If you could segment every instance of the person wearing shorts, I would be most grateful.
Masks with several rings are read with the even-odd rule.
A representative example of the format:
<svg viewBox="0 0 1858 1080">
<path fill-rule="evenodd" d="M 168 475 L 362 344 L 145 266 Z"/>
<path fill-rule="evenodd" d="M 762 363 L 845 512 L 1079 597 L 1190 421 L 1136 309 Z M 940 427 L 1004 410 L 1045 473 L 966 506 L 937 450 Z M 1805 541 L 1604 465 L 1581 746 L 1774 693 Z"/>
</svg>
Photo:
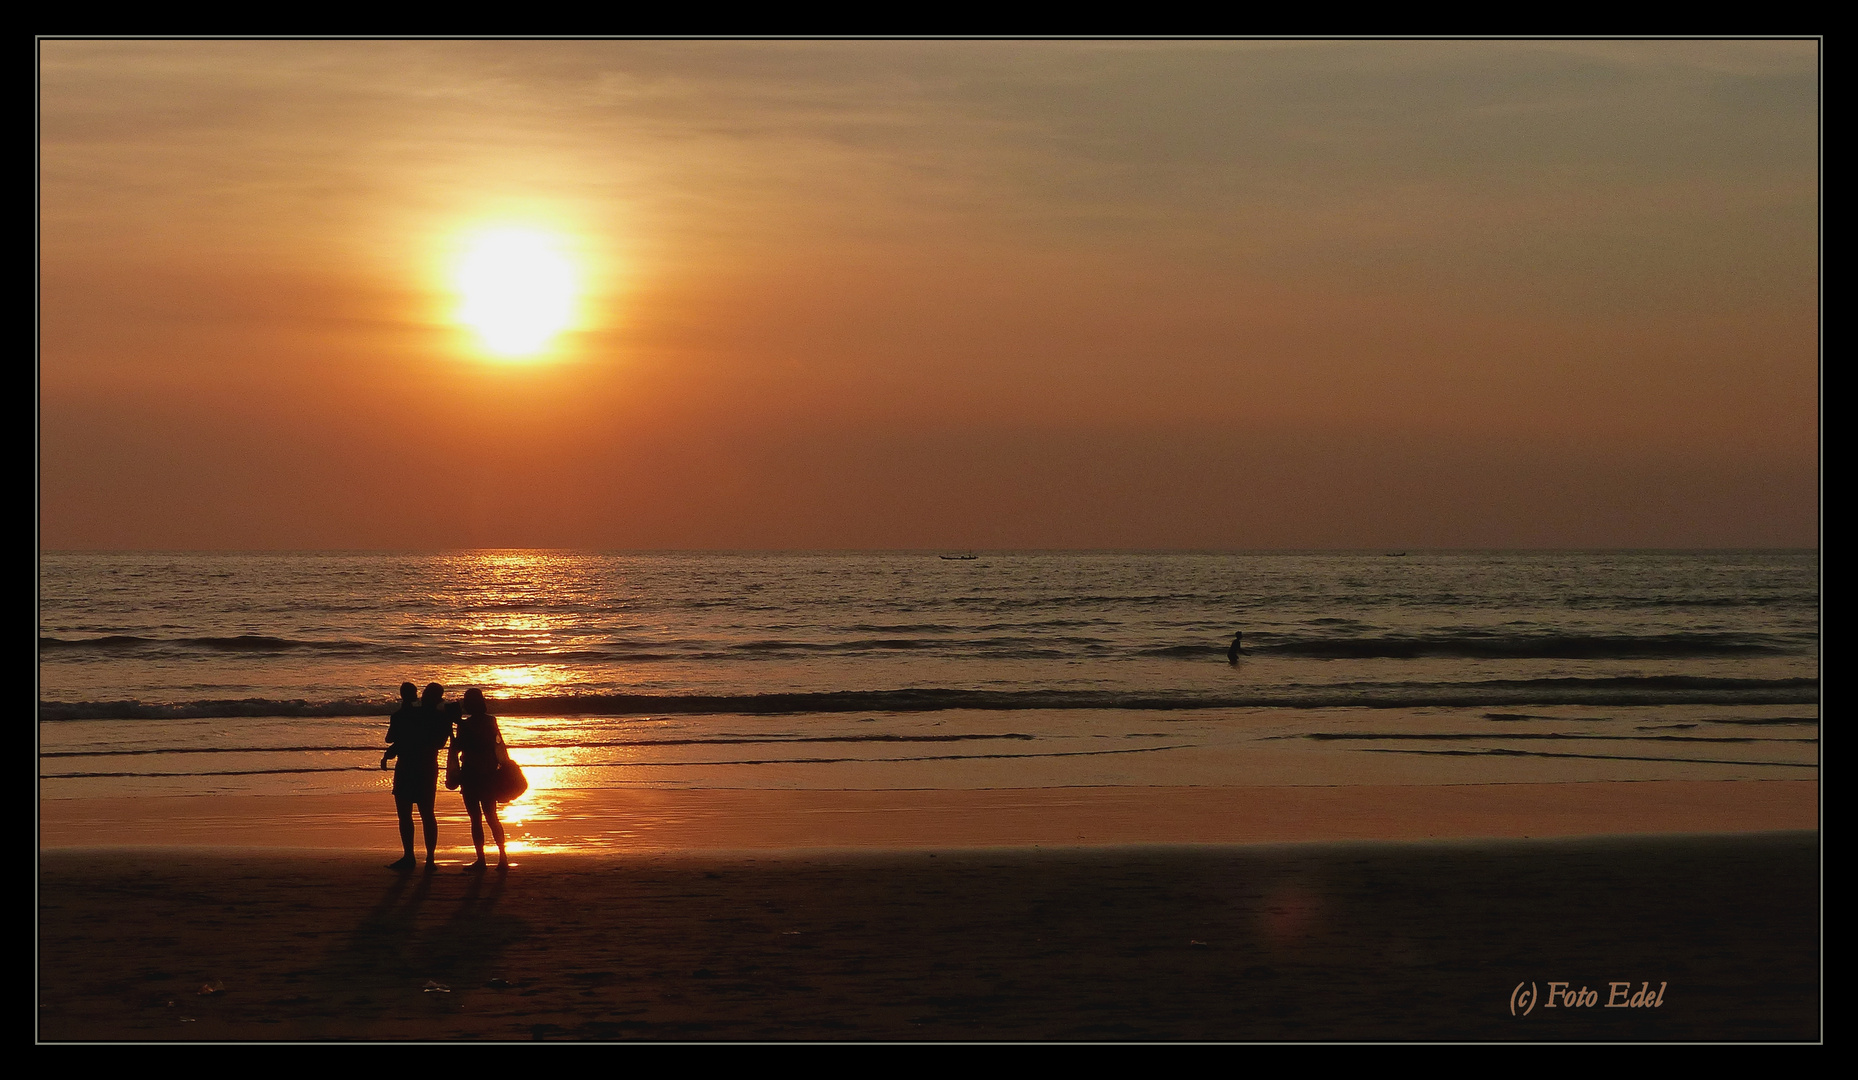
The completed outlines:
<svg viewBox="0 0 1858 1080">
<path fill-rule="evenodd" d="M 420 700 L 414 701 L 415 688 L 411 682 L 401 685 L 402 707 L 393 714 L 386 738 L 389 745 L 380 763 L 385 770 L 390 760 L 395 760 L 393 788 L 404 855 L 388 868 L 407 871 L 415 867 L 413 809 L 419 808 L 424 835 L 427 869 L 433 868 L 437 840 L 435 809 L 438 772 L 437 754 L 450 742 L 450 723 L 442 712 L 443 687 L 436 683 L 429 684 Z"/>
</svg>

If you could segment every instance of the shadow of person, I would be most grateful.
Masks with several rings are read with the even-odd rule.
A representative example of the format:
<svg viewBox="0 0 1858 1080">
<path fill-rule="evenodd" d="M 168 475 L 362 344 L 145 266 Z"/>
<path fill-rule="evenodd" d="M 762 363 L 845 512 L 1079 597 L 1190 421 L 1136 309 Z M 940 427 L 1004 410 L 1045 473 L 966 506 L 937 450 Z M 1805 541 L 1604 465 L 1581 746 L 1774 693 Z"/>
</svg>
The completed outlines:
<svg viewBox="0 0 1858 1080">
<path fill-rule="evenodd" d="M 391 876 L 374 904 L 361 913 L 353 928 L 330 947 L 310 973 L 308 989 L 314 996 L 302 1006 L 303 1031 L 308 1036 L 368 1037 L 378 1029 L 392 1030 L 392 1002 L 406 985 L 420 986 L 414 975 L 423 967 L 420 925 L 436 881 L 429 873 Z M 339 880 L 332 888 L 343 888 Z"/>
<path fill-rule="evenodd" d="M 529 924 L 499 910 L 508 878 L 494 872 L 474 876 L 411 874 L 391 876 L 366 910 L 355 909 L 354 927 L 335 941 L 308 974 L 305 997 L 294 1004 L 299 1029 L 306 1038 L 431 1038 L 434 1021 L 462 1011 L 466 1000 L 500 972 L 508 947 L 529 935 Z M 352 877 L 342 887 L 358 898 L 374 893 Z"/>
<path fill-rule="evenodd" d="M 510 881 L 506 873 L 493 871 L 456 878 L 464 883 L 463 895 L 450 907 L 448 919 L 430 935 L 427 961 L 436 978 L 449 984 L 456 990 L 482 989 L 493 977 L 503 975 L 502 963 L 509 946 L 529 935 L 527 922 L 498 911 Z"/>
</svg>

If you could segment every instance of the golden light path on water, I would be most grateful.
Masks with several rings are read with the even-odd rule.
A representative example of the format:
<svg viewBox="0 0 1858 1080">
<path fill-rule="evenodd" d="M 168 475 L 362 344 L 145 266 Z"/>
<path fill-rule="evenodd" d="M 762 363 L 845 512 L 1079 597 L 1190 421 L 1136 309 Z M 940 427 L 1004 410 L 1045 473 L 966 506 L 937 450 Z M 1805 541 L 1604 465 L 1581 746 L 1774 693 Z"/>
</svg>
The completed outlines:
<svg viewBox="0 0 1858 1080">
<path fill-rule="evenodd" d="M 460 557 L 459 572 L 477 587 L 471 603 L 478 608 L 460 625 L 462 651 L 468 656 L 533 656 L 567 651 L 570 627 L 559 625 L 557 617 L 530 609 L 547 599 L 555 572 L 555 558 L 546 552 L 491 552 Z M 576 669 L 567 664 L 545 662 L 513 662 L 490 659 L 466 664 L 452 673 L 453 680 L 462 686 L 479 686 L 492 700 L 492 712 L 500 690 L 530 694 L 571 691 L 578 681 Z"/>
<path fill-rule="evenodd" d="M 547 741 L 548 729 L 565 721 L 544 719 L 508 725 L 506 740 L 511 743 L 510 757 L 521 766 L 530 785 L 525 795 L 499 808 L 499 817 L 513 834 L 506 845 L 512 854 L 587 852 L 609 848 L 614 840 L 633 834 L 633 830 L 623 828 L 618 837 L 590 822 L 575 822 L 568 814 L 563 791 L 596 786 L 595 772 L 580 763 L 587 751 L 577 748 L 533 744 Z M 637 753 L 629 748 L 609 748 L 604 760 L 635 758 Z"/>
<path fill-rule="evenodd" d="M 499 722 L 512 759 L 521 766 L 530 786 L 523 796 L 499 808 L 499 817 L 511 833 L 506 844 L 511 854 L 584 851 L 596 848 L 580 827 L 565 828 L 563 790 L 598 786 L 598 779 L 585 763 L 593 751 L 582 747 L 550 745 L 565 740 L 551 729 L 580 727 L 576 722 L 560 718 L 500 717 Z M 519 607 L 537 601 L 547 590 L 554 557 L 542 552 L 492 552 L 462 556 L 459 570 L 481 589 L 474 599 L 481 611 L 462 627 L 465 648 L 478 653 L 544 654 L 563 648 L 559 641 L 563 629 L 548 615 Z M 577 680 L 570 665 L 544 662 L 513 663 L 492 661 L 464 666 L 452 675 L 460 686 L 476 686 L 485 692 L 492 715 L 498 714 L 498 698 L 510 693 L 571 692 Z M 601 760 L 635 756 L 629 749 L 609 748 Z"/>
</svg>

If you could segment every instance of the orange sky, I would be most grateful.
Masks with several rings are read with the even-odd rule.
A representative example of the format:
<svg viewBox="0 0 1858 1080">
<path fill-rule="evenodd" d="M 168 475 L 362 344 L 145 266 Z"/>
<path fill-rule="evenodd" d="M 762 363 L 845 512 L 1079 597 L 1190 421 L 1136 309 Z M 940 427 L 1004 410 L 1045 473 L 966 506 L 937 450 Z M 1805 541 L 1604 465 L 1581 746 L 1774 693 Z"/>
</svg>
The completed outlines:
<svg viewBox="0 0 1858 1080">
<path fill-rule="evenodd" d="M 41 42 L 40 539 L 47 548 L 420 548 L 482 546 L 689 548 L 1813 546 L 1817 535 L 1818 49 L 1814 42 Z M 447 260 L 472 229 L 500 222 L 553 230 L 586 272 L 581 321 L 539 360 L 492 360 L 454 320 Z"/>
</svg>

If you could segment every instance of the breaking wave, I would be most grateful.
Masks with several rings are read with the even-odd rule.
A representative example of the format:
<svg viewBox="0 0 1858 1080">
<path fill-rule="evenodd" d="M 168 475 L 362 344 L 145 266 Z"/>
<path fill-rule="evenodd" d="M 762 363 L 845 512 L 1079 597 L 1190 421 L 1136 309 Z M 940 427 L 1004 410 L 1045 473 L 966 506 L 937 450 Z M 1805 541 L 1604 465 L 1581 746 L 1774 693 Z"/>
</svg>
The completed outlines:
<svg viewBox="0 0 1858 1080">
<path fill-rule="evenodd" d="M 958 709 L 997 711 L 1036 709 L 1175 710 L 1263 707 L 1491 707 L 1537 705 L 1600 705 L 1715 704 L 1748 705 L 1817 704 L 1820 681 L 1806 678 L 1750 679 L 1681 676 L 1599 677 L 1438 683 L 1350 683 L 1241 692 L 1041 690 L 1004 691 L 938 688 L 747 694 L 606 694 L 497 697 L 492 706 L 499 714 L 517 716 L 622 716 L 652 714 L 747 714 L 936 711 Z M 239 700 L 40 702 L 40 720 L 254 717 L 371 716 L 391 714 L 398 702 L 385 698 L 348 698 L 324 701 L 248 698 Z"/>
</svg>

